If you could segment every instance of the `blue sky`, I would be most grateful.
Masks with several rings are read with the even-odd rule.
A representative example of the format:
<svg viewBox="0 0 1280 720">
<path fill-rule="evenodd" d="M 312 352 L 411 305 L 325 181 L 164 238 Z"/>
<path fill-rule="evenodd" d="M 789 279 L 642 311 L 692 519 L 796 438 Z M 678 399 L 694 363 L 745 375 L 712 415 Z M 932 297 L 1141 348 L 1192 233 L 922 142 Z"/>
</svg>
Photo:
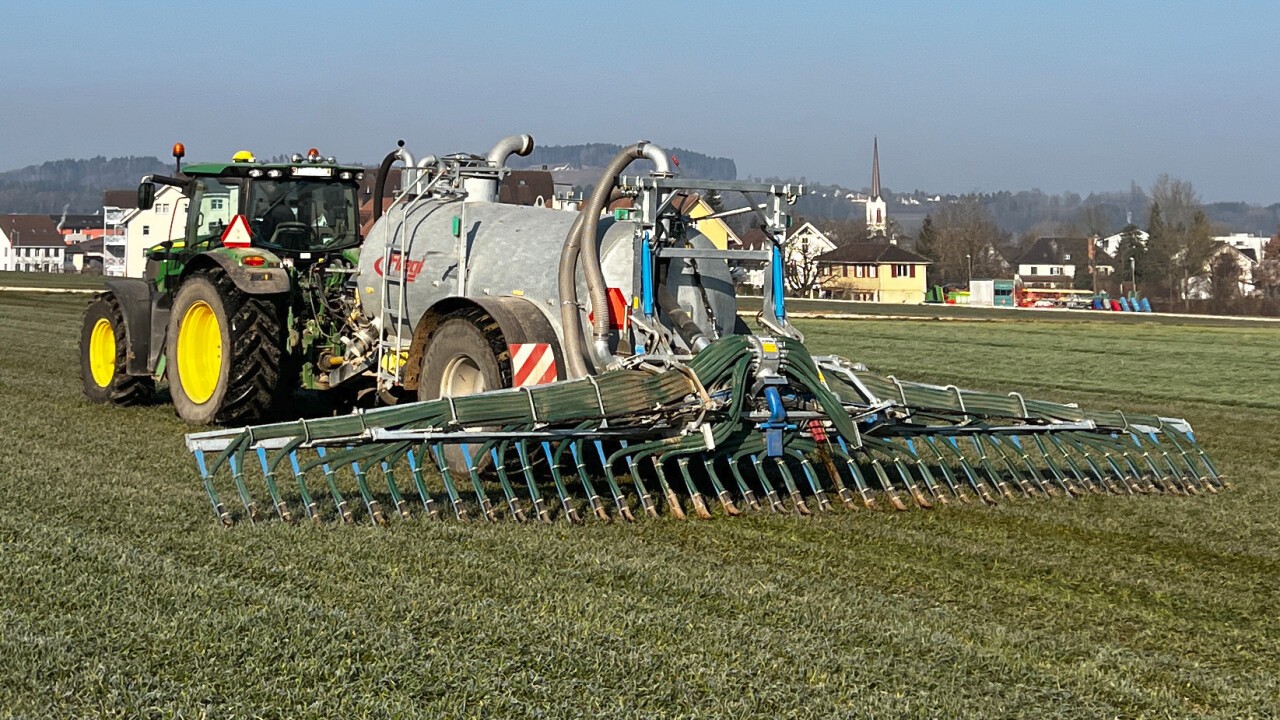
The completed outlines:
<svg viewBox="0 0 1280 720">
<path fill-rule="evenodd" d="M 1191 181 L 1205 200 L 1280 201 L 1280 3 L 1104 2 L 1015 3 L 833 2 L 647 2 L 643 3 L 343 2 L 92 3 L 8 1 L 0 28 L 1 170 L 67 157 L 165 155 L 172 141 L 184 141 L 193 160 L 226 157 L 243 146 L 265 156 L 317 147 L 346 161 L 375 162 L 403 137 L 415 153 L 483 152 L 501 135 L 530 131 L 541 144 L 649 141 L 735 158 L 741 175 L 774 175 L 859 186 L 868 184 L 872 137 L 880 137 L 883 182 L 891 189 L 954 192 L 1041 188 L 1048 192 L 1128 189 L 1131 179 L 1146 187 L 1162 172 Z"/>
</svg>

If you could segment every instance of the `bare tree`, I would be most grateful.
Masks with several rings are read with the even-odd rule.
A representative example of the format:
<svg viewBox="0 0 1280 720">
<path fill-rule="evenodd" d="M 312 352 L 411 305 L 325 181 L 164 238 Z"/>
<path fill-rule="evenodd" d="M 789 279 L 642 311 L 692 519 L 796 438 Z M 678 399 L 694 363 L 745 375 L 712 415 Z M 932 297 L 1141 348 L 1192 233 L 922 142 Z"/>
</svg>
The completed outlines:
<svg viewBox="0 0 1280 720">
<path fill-rule="evenodd" d="M 1171 176 L 1166 173 L 1159 176 L 1150 189 L 1151 202 L 1159 203 L 1164 222 L 1171 228 L 1179 226 L 1190 227 L 1197 211 L 1201 209 L 1201 201 L 1191 183 Z"/>
<path fill-rule="evenodd" d="M 931 220 L 933 234 L 931 252 L 936 264 L 930 271 L 941 283 L 966 281 L 971 277 L 992 277 L 1001 273 L 1000 260 L 996 248 L 1001 238 L 1001 233 L 992 216 L 977 194 L 969 194 L 952 203 L 945 204 Z"/>
<path fill-rule="evenodd" d="M 783 247 L 784 283 L 789 294 L 799 297 L 811 297 L 819 290 L 824 289 L 828 283 L 821 273 L 816 258 L 822 254 L 822 249 L 809 243 L 806 238 L 795 242 L 787 241 Z"/>
<path fill-rule="evenodd" d="M 1267 298 L 1280 298 L 1280 257 L 1267 257 L 1254 269 L 1254 283 L 1258 290 Z M 1271 242 L 1277 242 L 1274 238 Z"/>
</svg>

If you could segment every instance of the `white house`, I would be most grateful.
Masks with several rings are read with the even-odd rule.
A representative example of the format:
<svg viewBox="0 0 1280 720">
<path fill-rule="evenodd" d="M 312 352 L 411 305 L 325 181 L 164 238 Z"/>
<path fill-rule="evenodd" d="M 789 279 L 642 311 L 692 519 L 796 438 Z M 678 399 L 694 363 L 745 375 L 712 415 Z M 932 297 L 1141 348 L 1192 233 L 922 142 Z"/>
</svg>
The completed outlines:
<svg viewBox="0 0 1280 720">
<path fill-rule="evenodd" d="M 179 240 L 184 237 L 188 202 L 179 189 L 173 186 L 159 185 L 157 190 L 153 207 L 147 210 L 135 208 L 125 209 L 120 224 L 123 229 L 123 242 L 124 276 L 138 278 L 145 277 L 146 255 L 148 249 L 166 240 Z"/>
<path fill-rule="evenodd" d="M 47 215 L 25 214 L 0 215 L 0 270 L 63 273 L 67 257 L 67 245 L 64 237 L 52 219 Z"/>
<path fill-rule="evenodd" d="M 819 274 L 817 257 L 835 249 L 836 245 L 823 233 L 810 223 L 806 223 L 786 236 L 782 245 L 784 265 L 788 268 L 788 290 L 797 285 L 813 285 Z M 759 229 L 754 229 L 743 235 L 741 241 L 744 249 L 754 250 L 771 248 L 772 244 L 767 235 Z M 765 281 L 763 268 L 757 267 L 747 271 L 745 285 L 756 290 L 762 289 Z"/>
<path fill-rule="evenodd" d="M 1085 238 L 1039 237 L 1015 260 L 1018 275 L 1027 287 L 1054 289 L 1072 288 L 1077 271 L 1090 272 L 1095 268 L 1101 276 L 1114 273 L 1116 260 L 1100 246 L 1100 242 Z"/>
<path fill-rule="evenodd" d="M 1199 300 L 1212 298 L 1215 294 L 1213 286 L 1214 277 L 1222 263 L 1230 263 L 1240 295 L 1251 295 L 1255 290 L 1254 271 L 1258 263 L 1250 254 L 1227 242 L 1218 242 L 1214 250 L 1204 264 L 1201 273 L 1187 279 L 1183 289 L 1184 298 Z"/>
<path fill-rule="evenodd" d="M 1114 257 L 1118 255 L 1121 242 L 1124 237 L 1124 232 L 1111 235 L 1101 239 L 1099 243 L 1103 250 L 1108 254 Z M 1150 236 L 1145 230 L 1137 229 L 1135 234 L 1140 245 L 1145 248 Z"/>
<path fill-rule="evenodd" d="M 1212 239 L 1218 242 L 1224 243 L 1240 251 L 1255 262 L 1260 262 L 1264 260 L 1267 247 L 1271 237 L 1255 236 L 1249 233 L 1233 233 L 1225 236 L 1216 236 Z"/>
</svg>

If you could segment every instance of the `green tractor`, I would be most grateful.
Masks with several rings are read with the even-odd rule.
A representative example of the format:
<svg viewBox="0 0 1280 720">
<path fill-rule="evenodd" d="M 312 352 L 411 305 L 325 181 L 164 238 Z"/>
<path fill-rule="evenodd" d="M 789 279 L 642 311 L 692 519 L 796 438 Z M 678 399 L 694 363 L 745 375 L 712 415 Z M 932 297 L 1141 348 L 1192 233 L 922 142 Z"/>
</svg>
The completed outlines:
<svg viewBox="0 0 1280 720">
<path fill-rule="evenodd" d="M 243 424 L 273 416 L 296 388 L 327 388 L 330 367 L 340 365 L 345 346 L 338 340 L 355 312 L 351 293 L 344 291 L 355 270 L 361 238 L 358 214 L 361 167 L 339 165 L 314 150 L 283 163 L 260 163 L 243 150 L 229 162 L 180 165 L 184 152 L 180 143 L 173 148 L 178 163 L 176 177 L 148 175 L 138 187 L 138 208 L 152 208 L 158 184 L 178 187 L 188 204 L 184 239 L 163 242 L 147 250 L 147 278 L 107 278 L 105 291 L 95 297 L 85 312 L 81 341 L 81 371 L 85 396 L 93 402 L 127 405 L 150 401 L 157 380 L 166 379 L 177 415 L 193 424 Z"/>
</svg>

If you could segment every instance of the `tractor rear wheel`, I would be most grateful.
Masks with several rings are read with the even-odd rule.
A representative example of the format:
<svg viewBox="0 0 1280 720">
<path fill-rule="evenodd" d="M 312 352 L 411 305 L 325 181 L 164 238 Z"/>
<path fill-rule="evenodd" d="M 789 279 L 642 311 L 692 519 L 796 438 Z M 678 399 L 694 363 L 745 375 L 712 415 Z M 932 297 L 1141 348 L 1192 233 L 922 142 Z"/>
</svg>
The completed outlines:
<svg viewBox="0 0 1280 720">
<path fill-rule="evenodd" d="M 154 393 L 154 380 L 149 376 L 131 376 L 125 371 L 129 348 L 123 313 L 117 298 L 112 293 L 104 293 L 95 297 L 85 311 L 80 344 L 81 374 L 84 395 L 92 402 L 122 405 L 136 405 L 150 400 Z"/>
<path fill-rule="evenodd" d="M 283 304 L 275 298 L 244 294 L 223 273 L 196 274 L 183 282 L 176 293 L 168 333 L 166 370 L 175 411 L 182 419 L 193 424 L 247 424 L 268 418 L 292 391 L 291 358 L 287 356 Z"/>
<path fill-rule="evenodd" d="M 419 386 L 417 391 L 419 400 L 432 400 L 444 397 L 459 397 L 512 386 L 510 353 L 497 322 L 483 311 L 473 310 L 450 315 L 432 332 L 423 355 Z M 460 447 L 451 444 L 445 446 L 445 456 L 451 470 L 466 473 L 465 459 Z M 472 458 L 478 469 L 485 469 L 491 464 L 488 458 Z"/>
</svg>

